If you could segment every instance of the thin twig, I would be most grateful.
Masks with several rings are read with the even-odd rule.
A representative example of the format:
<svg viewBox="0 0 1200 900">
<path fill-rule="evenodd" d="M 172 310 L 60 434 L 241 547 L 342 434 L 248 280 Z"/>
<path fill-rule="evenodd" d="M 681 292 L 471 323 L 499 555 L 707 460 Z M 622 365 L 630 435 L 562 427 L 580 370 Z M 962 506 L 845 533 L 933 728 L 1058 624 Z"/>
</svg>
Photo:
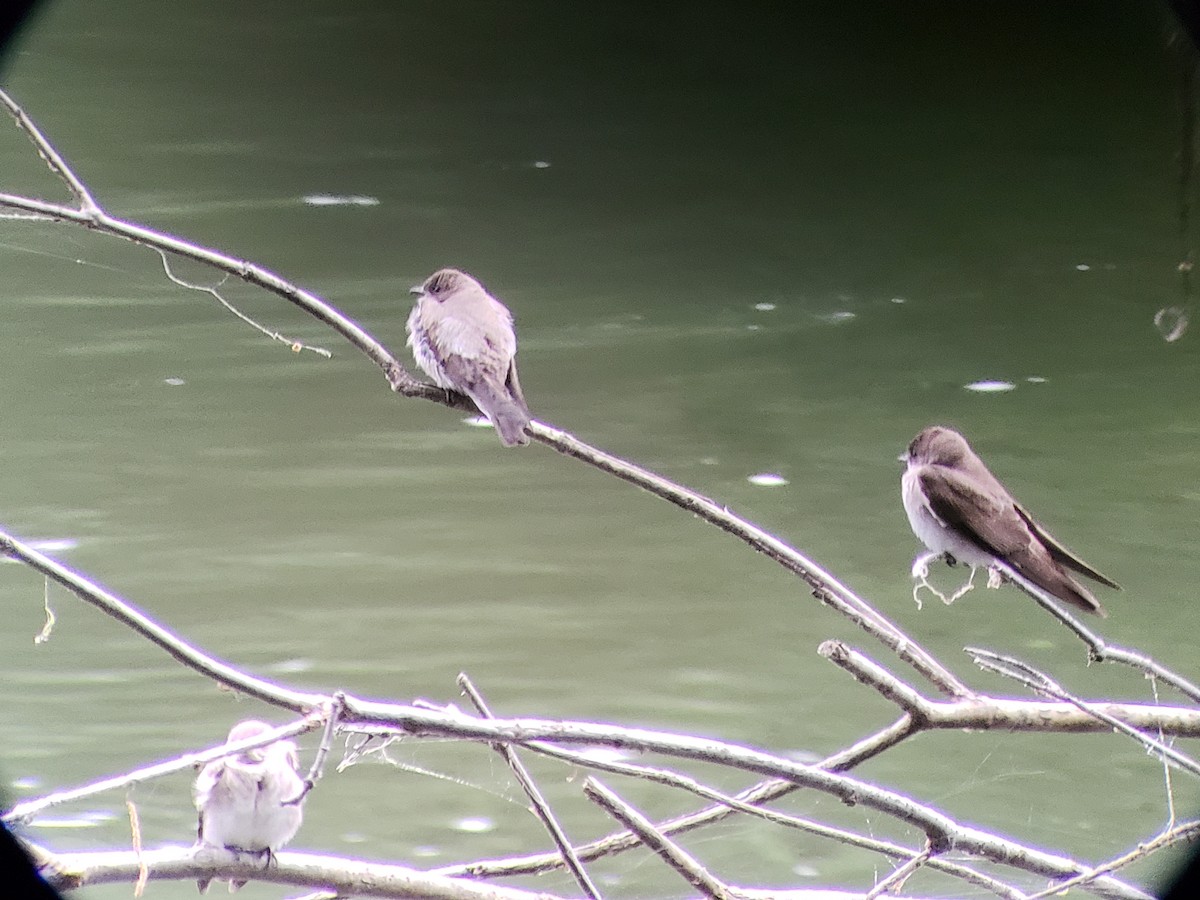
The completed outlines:
<svg viewBox="0 0 1200 900">
<path fill-rule="evenodd" d="M 1185 841 L 1194 841 L 1200 834 L 1200 820 L 1194 820 L 1182 824 L 1163 832 L 1149 842 L 1141 843 L 1132 850 L 1068 879 L 1057 881 L 1050 887 L 1029 896 L 1028 900 L 1040 900 L 1044 898 L 1061 895 L 1073 886 L 1085 886 L 1099 876 L 1111 874 L 1126 866 L 1144 859 L 1157 850 Z"/>
<path fill-rule="evenodd" d="M 6 92 L 0 91 L 0 102 L 13 118 L 20 129 L 25 132 L 53 173 L 62 180 L 79 203 L 80 211 L 87 216 L 99 212 L 99 207 L 90 192 L 32 120 L 27 115 L 21 107 L 12 100 Z"/>
<path fill-rule="evenodd" d="M 712 900 L 735 900 L 742 896 L 714 876 L 693 857 L 663 834 L 642 814 L 597 780 L 589 776 L 582 787 L 586 796 L 637 835 L 639 839 L 691 884 Z"/>
<path fill-rule="evenodd" d="M 495 743 L 491 746 L 503 757 L 531 802 L 535 813 L 546 828 L 562 856 L 565 864 L 586 895 L 594 900 L 600 900 L 600 894 L 575 852 L 573 845 L 558 822 L 547 802 L 526 768 L 509 745 L 502 743 Z M 459 686 L 483 717 L 489 719 L 494 718 L 484 699 L 466 673 L 460 673 L 457 680 Z"/>
<path fill-rule="evenodd" d="M 142 613 L 130 604 L 81 575 L 23 543 L 5 532 L 0 531 L 0 554 L 19 560 L 45 576 L 65 587 L 77 596 L 126 625 L 164 650 L 176 660 L 227 687 L 252 697 L 305 714 L 328 700 L 322 695 L 296 692 L 266 680 L 251 676 L 208 655 Z"/>
<path fill-rule="evenodd" d="M 311 715 L 284 726 L 270 730 L 253 738 L 231 743 L 223 743 L 206 750 L 184 754 L 165 761 L 142 767 L 120 775 L 107 778 L 79 787 L 28 800 L 14 806 L 0 818 L 7 824 L 26 823 L 35 815 L 49 808 L 119 788 L 125 788 L 175 772 L 200 766 L 210 761 L 308 732 L 319 726 L 320 716 Z"/>
<path fill-rule="evenodd" d="M 1048 676 L 1023 661 L 979 648 L 967 647 L 966 651 L 982 669 L 1000 674 L 1018 681 L 1037 692 L 1069 703 L 1112 728 L 1133 738 L 1165 760 L 1169 760 L 1191 774 L 1200 776 L 1200 763 L 1136 729 L 1094 705 L 1077 698 Z"/>
<path fill-rule="evenodd" d="M 336 691 L 328 705 L 324 720 L 324 726 L 321 740 L 308 773 L 303 781 L 300 793 L 294 798 L 284 801 L 282 805 L 297 805 L 304 799 L 323 775 L 325 761 L 331 749 L 334 734 L 345 710 L 346 695 L 341 691 Z"/>
<path fill-rule="evenodd" d="M 1089 657 L 1096 661 L 1119 662 L 1157 678 L 1174 687 L 1194 702 L 1200 703 L 1200 687 L 1146 655 L 1108 644 L 1105 640 L 1064 609 L 1060 604 L 1009 566 L 1001 562 L 996 565 L 1003 573 L 1082 640 L 1088 648 Z"/>
<path fill-rule="evenodd" d="M 797 829 L 813 835 L 896 858 L 910 858 L 919 852 L 914 849 L 772 810 L 717 790 L 686 775 L 665 769 L 606 759 L 540 742 L 533 742 L 526 745 L 530 750 L 586 768 L 638 778 L 684 790 L 708 801 L 718 803 L 733 811 L 745 813 L 772 823 Z M 947 862 L 935 857 L 927 862 L 930 867 L 990 891 L 1007 900 L 1025 900 L 1025 895 L 1013 887 L 963 865 Z M 681 833 L 690 829 L 674 827 L 669 824 L 655 826 L 665 834 Z"/>
<path fill-rule="evenodd" d="M 636 485 L 735 536 L 805 580 L 816 598 L 859 624 L 950 697 L 971 696 L 969 688 L 910 637 L 822 567 L 786 543 L 706 497 L 636 465 L 584 443 L 568 433 L 536 421 L 529 431 L 538 442 Z M 416 380 L 379 341 L 330 305 L 265 268 L 107 214 L 95 204 L 85 210 L 0 192 L 0 205 L 53 217 L 167 253 L 204 263 L 284 298 L 331 327 L 381 368 L 392 390 L 406 397 L 419 397 L 458 409 L 474 407 L 464 397 Z M 0 90 L 0 97 L 34 144 L 52 154 L 52 167 L 71 183 L 81 183 L 15 102 Z"/>
<path fill-rule="evenodd" d="M 272 331 L 241 311 L 230 302 L 214 286 L 192 283 L 178 276 L 172 271 L 167 253 L 160 248 L 153 248 L 160 256 L 166 277 L 178 286 L 210 295 L 229 312 L 242 321 L 272 340 L 286 344 L 295 352 L 308 350 L 326 358 L 331 358 L 332 354 L 328 349 L 308 344 L 296 339 L 288 337 L 277 331 Z"/>
<path fill-rule="evenodd" d="M 896 869 L 887 877 L 878 883 L 864 896 L 863 900 L 875 900 L 883 894 L 894 887 L 898 890 L 911 875 L 932 857 L 932 848 L 927 844 L 925 848 Z"/>
<path fill-rule="evenodd" d="M 862 655 L 853 651 L 843 642 L 836 640 L 827 640 L 818 647 L 818 654 L 850 672 L 857 680 L 874 688 L 883 696 L 909 714 L 917 723 L 921 723 L 926 705 L 928 701 L 913 688 L 889 673 L 880 666 Z"/>
<path fill-rule="evenodd" d="M 1190 707 L 1168 707 L 1152 704 L 1118 703 L 1107 701 L 1080 701 L 1044 702 L 1007 699 L 981 695 L 969 700 L 940 701 L 922 697 L 909 685 L 901 681 L 859 652 L 838 641 L 829 641 L 822 645 L 822 655 L 850 673 L 861 683 L 877 690 L 881 695 L 898 703 L 913 720 L 914 730 L 1002 727 L 1007 730 L 1051 730 L 1055 732 L 1108 732 L 1112 726 L 1110 720 L 1119 720 L 1132 729 L 1162 729 L 1176 736 L 1200 737 L 1200 712 Z M 984 654 L 990 652 L 967 648 L 969 652 Z"/>
</svg>

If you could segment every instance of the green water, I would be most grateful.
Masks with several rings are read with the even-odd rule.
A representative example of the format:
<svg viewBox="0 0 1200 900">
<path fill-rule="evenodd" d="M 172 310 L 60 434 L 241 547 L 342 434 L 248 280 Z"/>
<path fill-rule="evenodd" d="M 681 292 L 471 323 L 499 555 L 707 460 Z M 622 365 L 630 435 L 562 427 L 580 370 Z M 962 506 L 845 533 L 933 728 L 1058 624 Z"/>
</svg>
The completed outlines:
<svg viewBox="0 0 1200 900">
<path fill-rule="evenodd" d="M 920 427 L 939 420 L 963 429 L 999 476 L 1058 534 L 1127 589 L 1107 595 L 1104 634 L 1194 676 L 1200 450 L 1197 333 L 1167 344 L 1151 322 L 1156 309 L 1179 302 L 1177 58 L 1164 15 L 1150 4 L 1111 4 L 1078 17 L 1067 4 L 849 4 L 834 12 L 805 5 L 790 18 L 704 5 L 589 7 L 548 3 L 245 3 L 58 0 L 42 12 L 8 63 L 6 83 L 113 213 L 249 258 L 319 293 L 400 352 L 410 285 L 444 264 L 468 268 L 509 304 L 518 319 L 523 383 L 534 415 L 712 496 L 813 555 L 982 690 L 1019 695 L 1018 688 L 972 670 L 960 650 L 971 643 L 1021 655 L 1084 695 L 1149 700 L 1149 685 L 1121 668 L 1085 665 L 1081 648 L 1017 591 L 975 592 L 953 607 L 912 604 L 908 569 L 917 547 L 900 508 L 897 455 Z M 205 297 L 168 284 L 155 254 L 69 226 L 0 221 L 3 291 L 0 522 L 20 537 L 71 542 L 56 553 L 215 655 L 295 686 L 383 698 L 457 701 L 455 674 L 469 671 L 499 714 L 573 718 L 696 732 L 781 752 L 826 755 L 892 720 L 895 711 L 814 654 L 821 641 L 838 636 L 891 661 L 770 562 L 662 502 L 538 446 L 512 453 L 444 408 L 396 399 L 368 361 L 281 301 L 234 285 L 228 296 L 271 327 L 335 351 L 331 361 L 268 343 Z M 18 799 L 216 742 L 236 719 L 272 712 L 233 700 L 97 612 L 56 590 L 57 633 L 40 647 L 43 582 L 11 563 L 0 571 L 0 764 Z M 1031 737 L 993 733 L 924 735 L 864 767 L 861 774 L 979 825 L 1096 861 L 1151 834 L 1164 815 L 1162 771 L 1133 744 L 1113 736 Z M 550 847 L 500 760 L 486 748 L 412 743 L 394 755 L 465 783 L 369 765 L 328 777 L 312 797 L 295 848 L 435 866 Z M 886 862 L 738 819 L 686 839 L 697 856 L 733 883 L 867 887 Z M 128 846 L 122 795 L 59 809 L 33 836 L 60 850 Z M 135 789 L 147 844 L 189 843 L 194 820 L 186 774 Z M 686 896 L 683 881 L 641 854 L 595 866 L 611 897 Z M 544 789 L 576 840 L 610 830 L 566 769 L 534 762 Z M 21 135 L 0 128 L 0 190 L 63 197 Z M 825 798 L 797 795 L 784 805 L 883 835 L 894 827 Z M 664 788 L 616 785 L 653 815 L 691 808 Z M 372 197 L 376 205 L 311 205 L 315 194 Z M 194 897 L 191 884 L 156 883 L 155 897 Z M 1176 778 L 1180 813 L 1197 805 L 1195 786 Z M 1014 383 L 1004 394 L 963 389 L 986 378 Z M 245 897 L 294 897 L 296 890 L 250 885 Z M 519 882 L 573 894 L 562 875 Z M 780 473 L 786 486 L 754 486 L 750 474 Z M 959 885 L 931 879 L 912 888 L 954 894 Z M 80 891 L 86 898 L 128 896 L 123 887 Z M 1163 863 L 1133 873 L 1151 884 Z"/>
</svg>

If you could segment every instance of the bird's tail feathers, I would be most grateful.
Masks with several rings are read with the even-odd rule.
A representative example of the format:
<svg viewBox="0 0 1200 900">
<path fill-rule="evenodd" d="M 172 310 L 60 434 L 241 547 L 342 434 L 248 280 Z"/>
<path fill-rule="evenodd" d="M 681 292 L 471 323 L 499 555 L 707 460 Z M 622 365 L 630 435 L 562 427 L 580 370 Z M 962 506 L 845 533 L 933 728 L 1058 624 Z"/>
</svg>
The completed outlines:
<svg viewBox="0 0 1200 900">
<path fill-rule="evenodd" d="M 1010 560 L 1014 569 L 1032 583 L 1050 595 L 1075 608 L 1104 618 L 1109 614 L 1088 589 L 1076 581 L 1057 563 L 1047 556 L 1045 559 L 1039 560 L 1033 565 L 1028 565 L 1029 561 L 1016 558 Z"/>
<path fill-rule="evenodd" d="M 475 404 L 492 423 L 496 429 L 502 443 L 506 447 L 529 444 L 530 440 L 525 431 L 530 422 L 530 416 L 523 402 L 519 402 L 498 386 L 485 382 L 477 385 L 470 395 Z"/>
</svg>

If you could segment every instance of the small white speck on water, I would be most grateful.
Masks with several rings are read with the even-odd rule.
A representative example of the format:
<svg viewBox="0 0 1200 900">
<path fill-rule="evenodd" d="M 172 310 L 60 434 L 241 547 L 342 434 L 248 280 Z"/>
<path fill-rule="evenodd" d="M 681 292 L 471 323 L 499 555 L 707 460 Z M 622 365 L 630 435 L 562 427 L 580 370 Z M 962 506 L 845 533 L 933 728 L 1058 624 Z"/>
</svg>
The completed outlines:
<svg viewBox="0 0 1200 900">
<path fill-rule="evenodd" d="M 291 674 L 308 672 L 314 668 L 313 660 L 301 658 L 293 658 L 273 663 L 266 667 L 268 671 Z"/>
<path fill-rule="evenodd" d="M 1076 270 L 1081 271 L 1089 271 L 1091 267 L 1087 264 L 1082 264 L 1082 263 L 1075 266 Z"/>
<path fill-rule="evenodd" d="M 746 326 L 746 330 L 751 331 L 757 331 L 761 330 L 761 326 L 756 324 L 749 324 Z"/>
<path fill-rule="evenodd" d="M 818 869 L 810 865 L 803 863 L 798 863 L 793 866 L 792 870 L 794 874 L 800 877 L 813 878 L 818 877 L 820 873 Z"/>
<path fill-rule="evenodd" d="M 37 550 L 44 552 L 51 552 L 71 550 L 79 546 L 79 541 L 75 539 L 65 538 L 55 539 L 32 540 L 28 542 L 29 546 Z"/>
<path fill-rule="evenodd" d="M 380 200 L 374 197 L 362 195 L 338 195 L 319 193 L 303 196 L 302 201 L 306 204 L 312 206 L 356 206 L 365 207 L 376 206 L 380 204 Z"/>
<path fill-rule="evenodd" d="M 975 392 L 986 393 L 997 393 L 1010 391 L 1015 389 L 1015 385 L 1011 382 L 995 380 L 982 380 L 964 385 L 965 389 Z"/>
<path fill-rule="evenodd" d="M 631 751 L 615 747 L 593 746 L 583 748 L 578 751 L 580 755 L 590 760 L 601 763 L 607 762 L 612 763 L 632 759 L 636 755 Z"/>
<path fill-rule="evenodd" d="M 94 810 L 82 812 L 76 816 L 57 818 L 35 818 L 29 824 L 38 828 L 69 829 L 80 829 L 96 827 L 113 819 L 114 815 L 106 811 Z"/>
<path fill-rule="evenodd" d="M 163 380 L 165 384 L 172 386 L 181 386 L 186 384 L 185 379 L 177 377 L 168 377 Z"/>
<path fill-rule="evenodd" d="M 341 841 L 345 843 L 354 844 L 364 843 L 368 840 L 367 836 L 361 833 L 355 832 L 348 832 L 341 835 Z"/>
<path fill-rule="evenodd" d="M 542 160 L 538 160 L 533 163 L 533 167 L 537 169 L 546 169 L 551 166 L 550 162 Z"/>
<path fill-rule="evenodd" d="M 442 851 L 436 847 L 428 845 L 423 845 L 413 848 L 412 852 L 414 856 L 425 858 L 440 856 Z"/>
<path fill-rule="evenodd" d="M 856 317 L 856 313 L 846 310 L 840 310 L 819 317 L 825 321 L 834 324 L 838 324 L 852 320 Z"/>
<path fill-rule="evenodd" d="M 774 473 L 758 473 L 747 477 L 747 479 L 750 483 L 759 486 L 781 486 L 789 484 L 789 481 L 781 475 Z"/>
<path fill-rule="evenodd" d="M 494 830 L 495 824 L 491 819 L 484 817 L 467 817 L 457 821 L 454 826 L 458 831 L 473 833 L 480 833 Z"/>
<path fill-rule="evenodd" d="M 767 302 L 755 303 L 753 308 L 758 311 L 772 311 L 777 308 L 776 304 Z"/>
<path fill-rule="evenodd" d="M 1035 384 L 1039 384 L 1046 383 L 1047 379 L 1045 377 L 1037 376 L 1029 376 L 1025 379 L 1028 383 Z"/>
<path fill-rule="evenodd" d="M 891 303 L 901 305 L 899 304 L 904 304 L 907 302 L 906 298 L 900 297 L 892 297 L 890 300 Z"/>
<path fill-rule="evenodd" d="M 31 790 L 39 788 L 42 782 L 40 778 L 33 776 L 24 776 L 15 779 L 11 782 L 11 786 L 17 790 Z"/>
<path fill-rule="evenodd" d="M 812 765 L 818 763 L 822 759 L 821 755 L 809 749 L 790 748 L 784 750 L 782 755 L 786 758 L 796 762 L 808 765 Z"/>
<path fill-rule="evenodd" d="M 462 419 L 464 423 L 470 426 L 483 428 L 492 427 L 492 424 L 486 416 L 477 415 Z"/>
<path fill-rule="evenodd" d="M 712 466 L 718 464 L 718 459 L 714 457 L 708 456 L 700 459 L 699 461 L 701 465 Z"/>
</svg>

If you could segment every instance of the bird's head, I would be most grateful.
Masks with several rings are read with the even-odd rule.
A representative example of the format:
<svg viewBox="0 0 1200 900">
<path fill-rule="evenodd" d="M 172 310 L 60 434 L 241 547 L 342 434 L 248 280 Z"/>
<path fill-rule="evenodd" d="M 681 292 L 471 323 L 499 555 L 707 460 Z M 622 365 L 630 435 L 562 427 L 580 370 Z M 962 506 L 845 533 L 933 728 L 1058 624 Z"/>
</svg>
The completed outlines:
<svg viewBox="0 0 1200 900">
<path fill-rule="evenodd" d="M 908 463 L 956 466 L 961 464 L 972 452 L 969 445 L 963 436 L 956 431 L 945 426 L 935 425 L 923 429 L 910 443 L 905 453 L 899 457 L 901 461 Z"/>
<path fill-rule="evenodd" d="M 478 286 L 478 282 L 469 275 L 459 270 L 451 268 L 443 268 L 428 277 L 422 284 L 414 286 L 410 290 L 411 294 L 428 296 L 437 301 L 441 302 L 458 291 L 471 286 Z"/>
<path fill-rule="evenodd" d="M 271 726 L 258 720 L 245 720 L 234 726 L 229 733 L 227 743 L 246 741 L 260 736 L 272 730 Z M 238 755 L 251 762 L 260 762 L 265 758 L 266 750 L 264 746 L 243 751 Z"/>
</svg>

